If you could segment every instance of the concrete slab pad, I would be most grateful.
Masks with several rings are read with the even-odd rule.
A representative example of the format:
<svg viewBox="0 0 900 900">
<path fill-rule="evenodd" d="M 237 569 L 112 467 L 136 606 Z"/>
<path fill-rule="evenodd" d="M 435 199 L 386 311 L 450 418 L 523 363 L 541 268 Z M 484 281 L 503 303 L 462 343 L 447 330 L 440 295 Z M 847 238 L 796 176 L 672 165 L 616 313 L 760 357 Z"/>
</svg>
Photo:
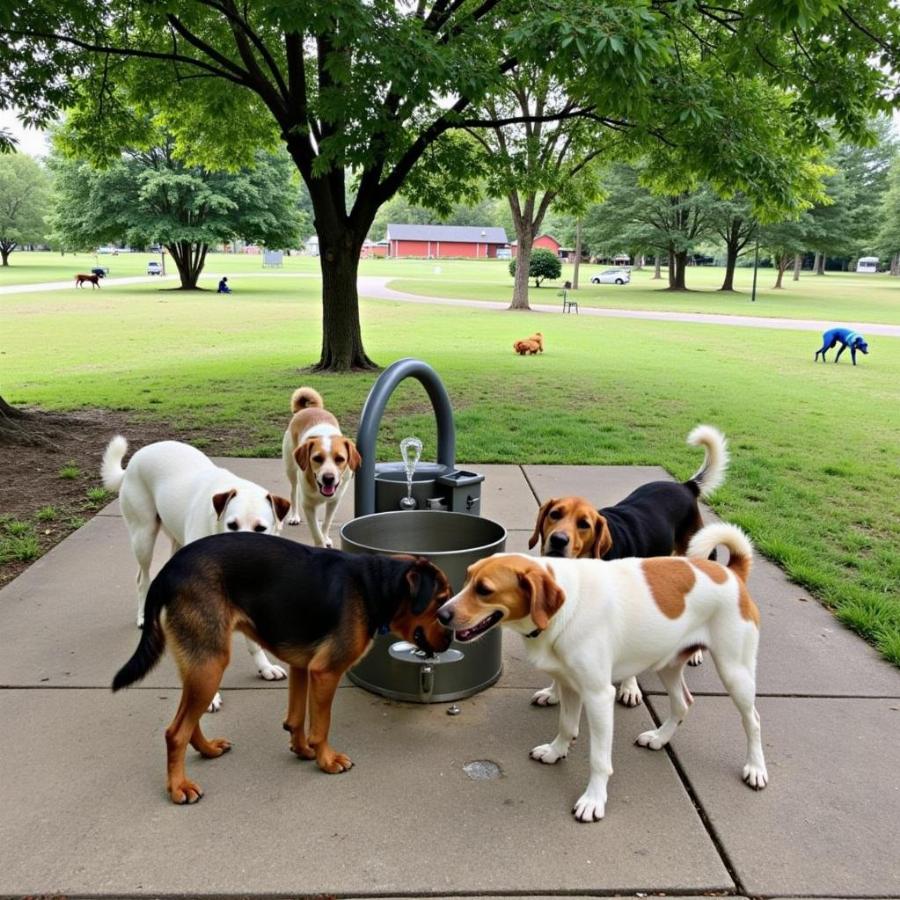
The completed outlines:
<svg viewBox="0 0 900 900">
<path fill-rule="evenodd" d="M 673 480 L 671 475 L 663 468 L 656 466 L 586 466 L 524 465 L 523 470 L 542 503 L 553 496 L 580 495 L 592 501 L 596 506 L 601 507 L 615 504 L 641 485 L 654 480 Z"/>
<path fill-rule="evenodd" d="M 642 710 L 621 712 L 607 821 L 587 826 L 576 823 L 568 811 L 587 781 L 587 754 L 583 742 L 559 765 L 547 768 L 527 758 L 527 749 L 550 736 L 545 721 L 522 713 L 526 692 L 496 691 L 462 702 L 462 715 L 448 718 L 442 707 L 406 707 L 351 689 L 338 692 L 332 736 L 335 744 L 356 759 L 353 771 L 330 777 L 288 753 L 279 698 L 267 691 L 241 691 L 209 727 L 235 741 L 234 751 L 218 760 L 202 761 L 191 751 L 187 769 L 207 791 L 196 807 L 174 807 L 165 799 L 163 729 L 175 710 L 175 696 L 135 690 L 115 696 L 92 690 L 0 691 L 0 718 L 17 726 L 0 730 L 0 752 L 6 776 L 0 782 L 0 894 L 215 895 L 319 894 L 364 895 L 623 893 L 649 890 L 703 893 L 734 888 L 669 760 L 631 746 L 634 735 L 649 724 Z M 470 780 L 461 767 L 472 760 L 493 760 L 503 773 L 497 780 Z"/>
<path fill-rule="evenodd" d="M 459 467 L 485 474 L 485 480 L 482 485 L 482 515 L 498 522 L 508 529 L 533 529 L 538 505 L 522 467 L 512 465 L 466 464 Z"/>
<path fill-rule="evenodd" d="M 678 761 L 738 875 L 741 888 L 750 895 L 850 897 L 896 895 L 900 886 L 900 854 L 896 853 L 900 813 L 900 703 L 891 700 L 763 698 L 758 703 L 771 782 L 765 790 L 756 794 L 739 781 L 746 746 L 738 714 L 728 698 L 700 697 L 672 743 Z M 654 697 L 650 701 L 659 713 L 666 706 Z"/>
</svg>

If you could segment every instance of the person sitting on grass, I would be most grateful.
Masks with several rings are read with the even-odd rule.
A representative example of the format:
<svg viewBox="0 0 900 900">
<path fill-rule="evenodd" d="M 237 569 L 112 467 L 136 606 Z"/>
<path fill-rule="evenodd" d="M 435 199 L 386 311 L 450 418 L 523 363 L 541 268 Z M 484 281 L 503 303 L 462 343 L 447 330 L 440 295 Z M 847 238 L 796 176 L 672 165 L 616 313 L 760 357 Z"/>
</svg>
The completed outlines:
<svg viewBox="0 0 900 900">
<path fill-rule="evenodd" d="M 222 277 L 218 285 L 217 293 L 222 294 L 229 294 L 232 292 L 230 287 L 227 282 L 228 282 L 227 277 Z"/>
</svg>

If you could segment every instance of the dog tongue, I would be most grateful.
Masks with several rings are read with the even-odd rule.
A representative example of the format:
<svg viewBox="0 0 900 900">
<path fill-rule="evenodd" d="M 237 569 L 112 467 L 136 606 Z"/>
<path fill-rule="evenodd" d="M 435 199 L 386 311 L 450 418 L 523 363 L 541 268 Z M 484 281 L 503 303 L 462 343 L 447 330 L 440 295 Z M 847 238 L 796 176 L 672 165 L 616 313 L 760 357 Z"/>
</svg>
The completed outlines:
<svg viewBox="0 0 900 900">
<path fill-rule="evenodd" d="M 322 485 L 320 489 L 321 493 L 325 496 L 331 496 L 334 494 L 336 489 L 334 485 Z"/>
</svg>

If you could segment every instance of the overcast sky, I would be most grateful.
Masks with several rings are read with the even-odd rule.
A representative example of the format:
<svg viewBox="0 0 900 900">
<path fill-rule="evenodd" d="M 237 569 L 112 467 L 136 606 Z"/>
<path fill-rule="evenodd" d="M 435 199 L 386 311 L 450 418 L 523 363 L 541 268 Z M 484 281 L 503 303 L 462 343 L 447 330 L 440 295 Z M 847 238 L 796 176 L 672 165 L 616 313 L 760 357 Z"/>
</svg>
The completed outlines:
<svg viewBox="0 0 900 900">
<path fill-rule="evenodd" d="M 0 128 L 11 132 L 18 141 L 17 150 L 33 156 L 46 156 L 48 149 L 44 132 L 31 129 L 25 129 L 19 121 L 13 110 L 0 110 Z"/>
</svg>

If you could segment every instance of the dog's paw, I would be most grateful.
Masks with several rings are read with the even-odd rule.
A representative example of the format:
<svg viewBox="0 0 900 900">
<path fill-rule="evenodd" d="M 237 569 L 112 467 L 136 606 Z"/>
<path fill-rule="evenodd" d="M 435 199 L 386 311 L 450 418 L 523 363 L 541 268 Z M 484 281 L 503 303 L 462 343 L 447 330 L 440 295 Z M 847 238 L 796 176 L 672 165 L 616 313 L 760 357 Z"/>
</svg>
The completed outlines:
<svg viewBox="0 0 900 900">
<path fill-rule="evenodd" d="M 259 667 L 258 672 L 260 678 L 269 681 L 274 681 L 283 680 L 287 677 L 287 673 L 281 666 L 270 663 L 263 667 Z"/>
<path fill-rule="evenodd" d="M 301 524 L 301 517 L 296 513 L 289 516 L 286 521 L 288 525 L 295 526 Z"/>
<path fill-rule="evenodd" d="M 208 707 L 206 712 L 211 713 L 215 713 L 219 711 L 222 706 L 222 698 L 220 692 L 216 692 L 216 693 Z"/>
<path fill-rule="evenodd" d="M 138 613 L 136 620 L 136 624 L 139 629 L 143 629 L 144 625 L 144 617 L 143 613 Z"/>
<path fill-rule="evenodd" d="M 568 751 L 562 751 L 552 743 L 548 743 L 534 747 L 530 752 L 530 758 L 549 765 L 554 764 L 559 760 L 566 757 Z"/>
<path fill-rule="evenodd" d="M 627 707 L 635 707 L 641 705 L 642 701 L 642 693 L 635 678 L 631 677 L 622 682 L 617 691 L 617 699 L 619 703 Z"/>
<path fill-rule="evenodd" d="M 599 821 L 604 818 L 605 812 L 606 792 L 596 791 L 589 788 L 576 802 L 572 809 L 573 814 L 577 821 L 587 823 Z"/>
<path fill-rule="evenodd" d="M 660 750 L 665 746 L 665 742 L 661 739 L 657 730 L 650 730 L 640 734 L 635 741 L 636 745 L 653 750 Z"/>
<path fill-rule="evenodd" d="M 345 754 L 336 751 L 332 751 L 327 754 L 321 754 L 317 759 L 318 766 L 323 771 L 329 774 L 339 774 L 350 770 L 353 766 L 352 760 Z"/>
<path fill-rule="evenodd" d="M 324 539 L 323 543 L 323 547 L 328 548 L 333 548 L 333 543 L 331 538 L 326 536 Z"/>
<path fill-rule="evenodd" d="M 701 650 L 698 650 L 690 656 L 687 661 L 687 665 L 692 667 L 696 667 L 702 665 L 703 661 L 703 654 Z"/>
<path fill-rule="evenodd" d="M 749 763 L 744 766 L 742 776 L 743 781 L 750 787 L 756 790 L 762 790 L 768 785 L 768 774 L 765 765 L 754 765 Z"/>
<path fill-rule="evenodd" d="M 200 752 L 203 757 L 211 759 L 217 758 L 230 751 L 232 747 L 231 742 L 226 739 L 220 738 L 207 740 L 206 744 Z"/>
<path fill-rule="evenodd" d="M 200 786 L 186 778 L 180 781 L 170 783 L 167 788 L 171 800 L 174 804 L 181 805 L 195 804 L 202 798 L 203 792 Z"/>
<path fill-rule="evenodd" d="M 544 707 L 557 705 L 559 701 L 558 695 L 553 686 L 536 691 L 531 698 L 531 704 Z"/>
</svg>

